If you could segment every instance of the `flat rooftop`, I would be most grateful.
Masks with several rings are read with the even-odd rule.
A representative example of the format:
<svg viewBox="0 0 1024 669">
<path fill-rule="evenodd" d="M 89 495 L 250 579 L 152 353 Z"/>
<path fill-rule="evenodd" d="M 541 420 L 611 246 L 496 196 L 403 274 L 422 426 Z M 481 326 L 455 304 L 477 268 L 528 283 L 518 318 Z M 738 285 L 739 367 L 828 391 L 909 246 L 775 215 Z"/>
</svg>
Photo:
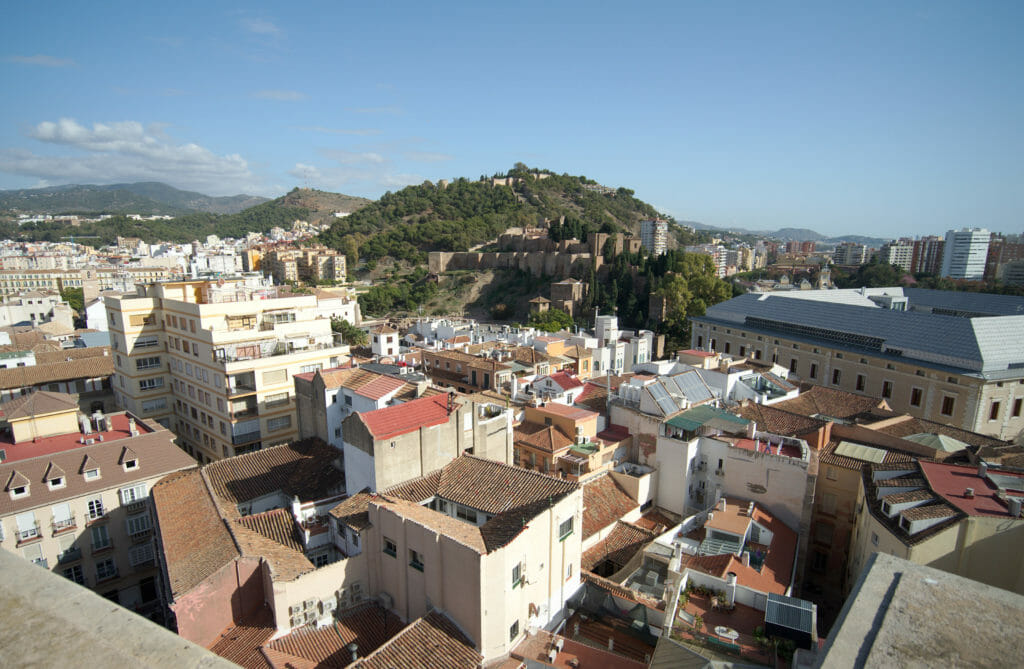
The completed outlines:
<svg viewBox="0 0 1024 669">
<path fill-rule="evenodd" d="M 40 438 L 15 444 L 10 433 L 0 436 L 0 446 L 6 453 L 2 460 L 6 463 L 73 450 L 87 446 L 81 442 L 82 437 L 98 441 L 101 436 L 104 443 L 130 438 L 129 419 L 125 413 L 106 415 L 111 419 L 112 429 L 108 431 L 95 432 L 85 435 L 78 431 L 61 435 Z M 139 434 L 145 434 L 153 431 L 140 421 L 135 421 Z"/>
<path fill-rule="evenodd" d="M 785 443 L 781 445 L 770 443 L 762 440 L 740 439 L 732 439 L 717 437 L 730 442 L 734 447 L 749 451 L 765 453 L 798 459 L 802 459 L 803 454 L 800 448 L 796 444 Z"/>
</svg>

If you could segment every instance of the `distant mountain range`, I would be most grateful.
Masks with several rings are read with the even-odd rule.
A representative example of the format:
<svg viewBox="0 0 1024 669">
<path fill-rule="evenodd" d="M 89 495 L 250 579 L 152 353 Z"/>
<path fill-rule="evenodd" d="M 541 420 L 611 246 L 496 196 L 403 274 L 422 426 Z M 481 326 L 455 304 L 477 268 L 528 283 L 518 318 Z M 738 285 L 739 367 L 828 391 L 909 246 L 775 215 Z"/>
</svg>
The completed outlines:
<svg viewBox="0 0 1024 669">
<path fill-rule="evenodd" d="M 267 201 L 267 198 L 249 195 L 214 197 L 195 192 L 181 190 L 160 182 L 140 182 L 134 183 L 103 185 L 69 185 L 41 188 L 0 191 L 0 210 L 10 213 L 43 214 L 107 214 L 130 213 L 149 215 L 176 215 L 199 212 L 222 214 L 233 214 Z"/>
<path fill-rule="evenodd" d="M 857 235 L 846 235 L 835 237 L 829 237 L 812 230 L 804 228 L 783 228 L 774 231 L 768 230 L 753 230 L 733 227 L 727 228 L 691 221 L 680 221 L 680 224 L 687 225 L 699 230 L 755 235 L 777 239 L 783 241 L 818 241 L 828 243 L 853 242 L 877 248 L 890 239 Z"/>
</svg>

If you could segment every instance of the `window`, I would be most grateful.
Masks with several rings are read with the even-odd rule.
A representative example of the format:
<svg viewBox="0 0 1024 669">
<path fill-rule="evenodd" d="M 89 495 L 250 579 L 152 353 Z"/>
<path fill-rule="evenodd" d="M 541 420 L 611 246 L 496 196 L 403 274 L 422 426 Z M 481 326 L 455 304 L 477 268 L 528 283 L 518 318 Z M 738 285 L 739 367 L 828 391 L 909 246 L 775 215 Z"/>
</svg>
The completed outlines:
<svg viewBox="0 0 1024 669">
<path fill-rule="evenodd" d="M 871 542 L 874 546 L 878 546 L 879 542 L 879 537 L 877 533 L 873 532 L 872 533 L 871 538 Z"/>
<path fill-rule="evenodd" d="M 96 468 L 84 470 L 84 477 L 86 481 L 89 481 L 97 479 L 100 477 L 100 469 Z"/>
<path fill-rule="evenodd" d="M 836 510 L 837 498 L 835 494 L 831 493 L 824 493 L 822 497 L 822 502 L 821 507 L 822 513 L 829 515 L 835 515 Z"/>
<path fill-rule="evenodd" d="M 126 519 L 126 528 L 129 535 L 137 535 L 145 533 L 151 529 L 151 524 L 149 515 L 144 513 L 135 516 L 131 516 Z"/>
<path fill-rule="evenodd" d="M 159 356 L 148 357 L 140 358 L 136 360 L 136 366 L 137 370 L 150 369 L 160 367 L 161 362 Z"/>
<path fill-rule="evenodd" d="M 48 485 L 49 489 L 53 490 L 58 489 L 65 487 L 65 481 L 64 477 L 53 477 L 48 481 Z"/>
<path fill-rule="evenodd" d="M 731 353 L 730 352 L 731 346 L 730 342 L 726 342 L 725 345 L 724 352 L 727 354 Z"/>
<path fill-rule="evenodd" d="M 424 569 L 424 565 L 423 558 L 422 554 L 417 551 L 410 549 L 409 552 L 409 565 L 415 569 L 422 572 Z"/>
<path fill-rule="evenodd" d="M 338 400 L 338 395 L 336 394 L 332 396 L 332 404 L 336 404 Z"/>
<path fill-rule="evenodd" d="M 1014 400 L 1012 412 L 1012 417 L 1020 417 L 1022 410 L 1022 403 L 1024 403 L 1020 397 Z"/>
<path fill-rule="evenodd" d="M 573 517 L 571 517 L 559 524 L 559 539 L 560 541 L 565 539 L 573 533 Z"/>
<path fill-rule="evenodd" d="M 828 480 L 837 480 L 837 473 L 834 467 L 830 466 L 826 468 L 826 476 Z"/>
<path fill-rule="evenodd" d="M 820 551 L 813 551 L 812 569 L 816 571 L 825 571 L 827 564 L 827 553 Z"/>
<path fill-rule="evenodd" d="M 857 391 L 864 391 L 865 388 L 866 378 L 863 374 L 858 374 L 856 378 L 856 385 L 855 387 Z"/>
<path fill-rule="evenodd" d="M 136 340 L 134 346 L 136 348 L 143 348 L 154 347 L 159 345 L 158 337 L 154 336 L 150 336 L 146 337 L 141 337 Z"/>
<path fill-rule="evenodd" d="M 476 511 L 460 505 L 456 510 L 456 514 L 458 518 L 475 524 L 477 521 L 477 515 Z"/>
<path fill-rule="evenodd" d="M 796 373 L 798 361 L 794 358 L 795 359 L 791 359 L 789 366 L 789 372 L 792 373 Z"/>
<path fill-rule="evenodd" d="M 164 380 L 161 376 L 155 378 L 139 380 L 139 387 L 140 391 L 145 391 L 160 388 L 164 386 Z"/>
<path fill-rule="evenodd" d="M 108 558 L 97 563 L 96 566 L 97 581 L 101 581 L 117 577 L 117 569 L 113 558 Z"/>
<path fill-rule="evenodd" d="M 519 634 L 519 622 L 517 619 L 511 626 L 509 632 L 509 638 L 510 642 L 515 640 Z"/>
<path fill-rule="evenodd" d="M 888 399 L 892 397 L 893 385 L 891 381 L 883 381 L 882 388 L 882 397 Z"/>
<path fill-rule="evenodd" d="M 147 490 L 145 482 L 134 486 L 120 489 L 119 494 L 121 499 L 121 503 L 125 505 L 140 501 L 146 498 L 147 494 Z"/>
<path fill-rule="evenodd" d="M 393 557 L 397 557 L 397 544 L 392 540 L 384 536 L 383 542 L 384 544 L 383 548 L 383 552 Z"/>
<path fill-rule="evenodd" d="M 81 565 L 75 565 L 63 570 L 64 577 L 80 585 L 85 585 L 85 580 Z"/>
<path fill-rule="evenodd" d="M 815 536 L 815 542 L 819 544 L 828 546 L 832 545 L 833 529 L 832 525 L 824 523 L 818 523 L 816 527 Z"/>
<path fill-rule="evenodd" d="M 991 421 L 997 420 L 998 418 L 1001 402 L 999 401 L 993 401 L 990 406 L 989 419 Z"/>
<path fill-rule="evenodd" d="M 263 384 L 266 385 L 273 385 L 283 383 L 287 381 L 287 370 L 283 369 L 278 370 L 274 370 L 263 372 L 262 376 Z"/>
<path fill-rule="evenodd" d="M 28 496 L 29 492 L 29 486 L 19 486 L 11 488 L 11 498 L 16 499 Z"/>
<path fill-rule="evenodd" d="M 314 373 L 322 369 L 322 363 L 316 363 L 318 364 L 306 365 L 300 367 L 300 373 Z"/>
<path fill-rule="evenodd" d="M 512 570 L 512 587 L 515 588 L 521 585 L 523 580 L 522 577 L 522 563 L 520 562 L 515 565 Z"/>
<path fill-rule="evenodd" d="M 923 393 L 923 389 L 916 387 L 911 388 L 910 401 L 910 405 L 916 407 L 920 407 L 922 399 Z"/>
<path fill-rule="evenodd" d="M 282 393 L 277 393 L 266 396 L 266 406 L 271 407 L 287 404 L 289 400 L 289 394 L 287 391 Z"/>
<path fill-rule="evenodd" d="M 352 396 L 346 394 L 345 398 L 345 402 L 346 406 L 352 406 L 353 404 L 353 400 Z"/>
<path fill-rule="evenodd" d="M 271 432 L 291 427 L 291 416 L 289 415 L 275 418 L 267 420 L 267 428 L 268 432 Z"/>
<path fill-rule="evenodd" d="M 950 416 L 952 415 L 955 407 L 955 398 L 950 396 L 944 396 L 942 401 L 940 413 L 943 415 Z"/>
<path fill-rule="evenodd" d="M 87 505 L 88 509 L 88 515 L 90 520 L 94 520 L 103 517 L 105 514 L 102 498 L 98 497 L 89 500 Z"/>
<path fill-rule="evenodd" d="M 93 551 L 101 550 L 110 547 L 111 543 L 106 525 L 99 525 L 91 528 L 91 535 Z"/>
<path fill-rule="evenodd" d="M 141 404 L 142 411 L 147 412 L 165 409 L 167 405 L 167 401 L 166 398 L 158 398 L 156 399 L 143 401 Z"/>
<path fill-rule="evenodd" d="M 335 438 L 339 438 L 341 437 L 341 433 L 342 431 L 340 427 L 339 428 L 335 428 L 334 433 Z"/>
<path fill-rule="evenodd" d="M 129 561 L 132 566 L 136 566 L 155 561 L 155 551 L 152 543 L 145 543 L 131 548 L 129 552 Z"/>
<path fill-rule="evenodd" d="M 815 363 L 811 363 L 810 368 L 810 375 L 809 373 L 810 378 L 815 379 L 817 378 L 818 370 L 817 364 Z"/>
<path fill-rule="evenodd" d="M 841 370 L 838 369 L 834 369 L 832 375 L 832 385 L 839 385 L 841 378 Z"/>
</svg>

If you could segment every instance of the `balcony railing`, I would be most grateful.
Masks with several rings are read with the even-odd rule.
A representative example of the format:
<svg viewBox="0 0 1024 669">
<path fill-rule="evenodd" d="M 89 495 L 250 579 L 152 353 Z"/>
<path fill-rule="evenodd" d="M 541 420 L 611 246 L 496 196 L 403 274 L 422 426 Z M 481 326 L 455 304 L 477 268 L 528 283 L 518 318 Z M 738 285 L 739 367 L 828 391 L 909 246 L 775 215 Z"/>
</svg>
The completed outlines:
<svg viewBox="0 0 1024 669">
<path fill-rule="evenodd" d="M 241 351 L 236 350 L 232 351 L 224 348 L 213 349 L 212 356 L 214 362 L 233 362 L 242 361 L 314 351 L 334 349 L 344 345 L 340 336 L 335 336 L 332 342 L 315 344 L 297 347 L 285 341 L 275 341 L 273 348 L 263 346 L 259 343 L 255 343 Z"/>
<path fill-rule="evenodd" d="M 228 395 L 233 396 L 255 392 L 256 392 L 255 381 L 250 382 L 239 382 L 228 385 Z"/>
<path fill-rule="evenodd" d="M 248 417 L 258 415 L 258 407 L 255 405 L 247 407 L 235 410 L 232 410 L 231 415 L 233 419 Z"/>
<path fill-rule="evenodd" d="M 100 544 L 92 543 L 92 553 L 93 555 L 107 551 L 111 550 L 113 547 L 113 542 L 108 541 L 104 544 Z"/>
<path fill-rule="evenodd" d="M 81 547 L 71 547 L 58 555 L 58 562 L 63 564 L 64 563 L 72 562 L 80 559 L 82 555 Z"/>
<path fill-rule="evenodd" d="M 30 541 L 40 538 L 41 536 L 38 522 L 36 522 L 34 527 L 28 529 L 22 530 L 19 529 L 16 534 L 18 544 L 24 543 Z"/>
<path fill-rule="evenodd" d="M 258 430 L 250 432 L 232 435 L 232 444 L 237 446 L 238 445 L 260 440 L 261 438 L 261 432 Z"/>
<path fill-rule="evenodd" d="M 76 527 L 76 522 L 74 516 L 70 517 L 70 518 L 58 520 L 53 520 L 52 525 L 52 529 L 54 534 Z"/>
</svg>

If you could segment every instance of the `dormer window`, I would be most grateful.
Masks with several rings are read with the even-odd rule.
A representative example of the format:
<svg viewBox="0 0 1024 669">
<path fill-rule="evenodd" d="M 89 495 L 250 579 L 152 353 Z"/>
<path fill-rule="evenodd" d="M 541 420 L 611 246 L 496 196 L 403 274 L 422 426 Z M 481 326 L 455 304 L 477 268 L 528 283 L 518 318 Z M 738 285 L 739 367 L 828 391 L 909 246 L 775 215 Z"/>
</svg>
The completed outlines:
<svg viewBox="0 0 1024 669">
<path fill-rule="evenodd" d="M 65 481 L 64 477 L 53 477 L 48 482 L 48 486 L 50 490 L 54 490 L 59 489 L 65 487 Z"/>
<path fill-rule="evenodd" d="M 124 462 L 124 467 L 126 471 L 134 470 L 138 468 L 138 463 L 137 459 L 131 459 Z"/>
<path fill-rule="evenodd" d="M 29 486 L 17 486 L 15 487 L 11 488 L 11 495 L 12 499 L 17 499 L 29 496 Z"/>
<path fill-rule="evenodd" d="M 84 470 L 84 477 L 86 481 L 91 481 L 100 478 L 100 469 L 96 468 Z"/>
</svg>

